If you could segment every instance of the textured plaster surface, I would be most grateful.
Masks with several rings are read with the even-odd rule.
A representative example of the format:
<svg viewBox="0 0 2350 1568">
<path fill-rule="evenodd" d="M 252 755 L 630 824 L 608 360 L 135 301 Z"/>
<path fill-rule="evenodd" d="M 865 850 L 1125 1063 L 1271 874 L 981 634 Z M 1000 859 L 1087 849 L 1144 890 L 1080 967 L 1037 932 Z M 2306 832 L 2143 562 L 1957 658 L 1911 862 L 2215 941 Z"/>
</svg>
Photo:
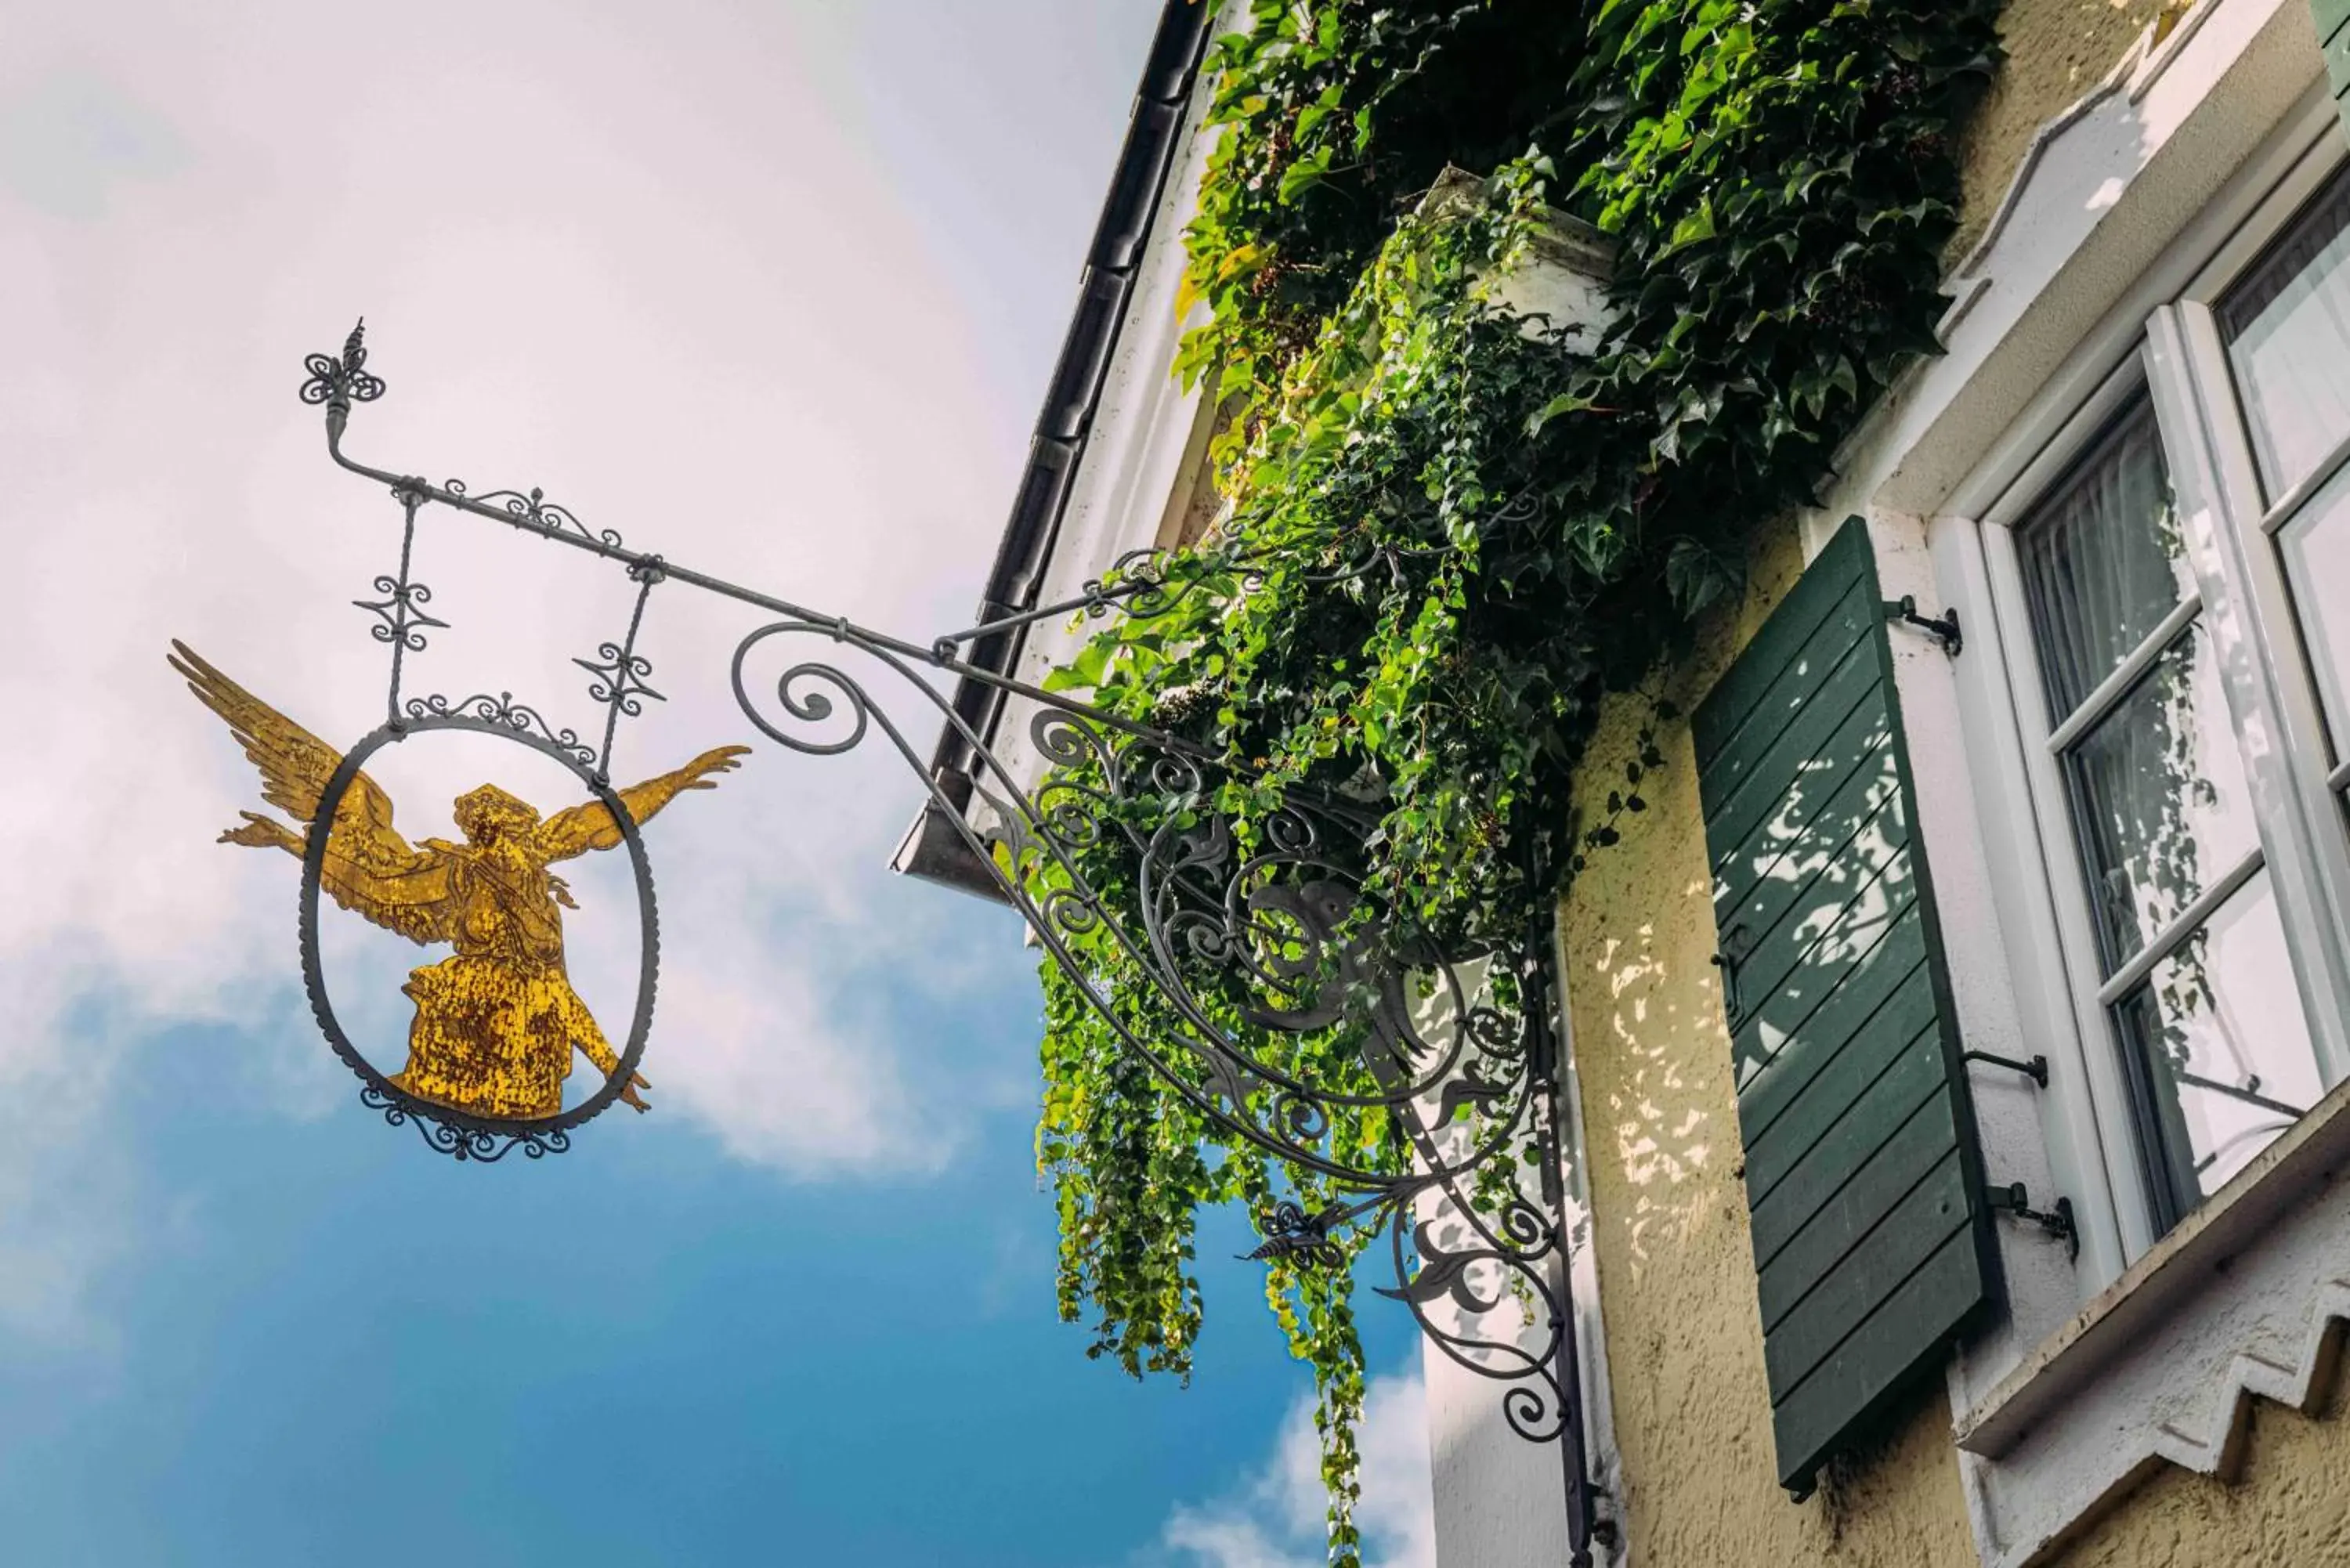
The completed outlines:
<svg viewBox="0 0 2350 1568">
<path fill-rule="evenodd" d="M 1963 188 L 1962 221 L 1945 254 L 1953 265 L 1971 250 L 1998 205 L 2038 130 L 2098 83 L 2151 23 L 2186 9 L 2178 0 L 2011 0 L 1998 24 L 2007 57 L 1964 137 L 1961 152 Z"/>
<path fill-rule="evenodd" d="M 1898 1568 L 1956 1568 L 1975 1563 L 1945 1397 L 1929 1379 L 1875 1447 L 1831 1468 L 1814 1499 L 1797 1506 L 1778 1488 L 1729 1048 L 1716 969 L 1708 864 L 1686 713 L 1801 571 L 1800 545 L 1793 524 L 1772 530 L 1752 563 L 1752 591 L 1677 672 L 1671 696 L 1685 716 L 1659 731 L 1667 763 L 1640 785 L 1648 809 L 1626 820 L 1622 843 L 1594 855 L 1565 909 L 1567 992 L 1589 1160 L 1596 1251 L 1608 1333 L 1608 1363 L 1633 1563 L 1665 1568 L 1793 1563 Z M 1584 767 L 1602 795 L 1618 779 L 1646 706 L 1636 699 L 1616 701 Z"/>
<path fill-rule="evenodd" d="M 2329 1407 L 2314 1418 L 2289 1407 L 2257 1399 L 2250 1406 L 2242 1480 L 2235 1485 L 2166 1464 L 2158 1467 L 2138 1490 L 2054 1562 L 2066 1568 L 2297 1568 L 2350 1563 L 2350 1422 L 2344 1421 L 2338 1385 Z"/>
<path fill-rule="evenodd" d="M 1659 734 L 1668 762 L 1641 785 L 1649 809 L 1626 820 L 1623 843 L 1595 856 L 1564 909 L 1567 1001 L 1580 1083 L 1612 1403 L 1633 1563 L 1643 1564 L 1837 1563 L 1952 1565 L 1978 1563 L 1945 1393 L 1933 1382 L 1917 1391 L 1874 1446 L 1834 1464 L 1814 1501 L 1792 1507 L 1777 1489 L 1727 1037 L 1722 1020 L 1703 839 L 1686 718 Z M 2101 1568 L 2350 1563 L 2350 1421 L 2270 1402 L 2308 1398 L 2306 1329 L 2309 1312 L 2278 1315 L 2282 1338 L 2229 1322 L 2231 1378 L 2265 1397 L 2247 1400 L 2241 1443 L 2222 1432 L 2201 1469 L 2110 1454 L 2131 1480 L 2058 1543 L 1983 1549 L 2003 1559 Z M 2142 36 L 2190 9 L 2158 0 L 2014 0 L 2002 21 L 2011 57 L 1966 141 L 1966 223 L 1950 253 L 1955 262 L 1983 232 L 2040 127 L 2096 87 Z M 2287 28 L 2273 0 L 2203 0 L 2212 17 L 2173 55 L 2226 54 L 2227 90 L 2201 99 L 2177 80 L 2195 73 L 2158 65 L 2115 114 L 2165 149 L 2190 109 L 2199 114 L 2173 162 L 2213 165 L 2168 176 L 2179 189 L 2233 170 L 2314 67 L 2314 52 L 2283 35 L 2308 26 L 2305 0 L 2291 0 Z M 1755 549 L 1750 594 L 1674 671 L 1669 694 L 1686 714 L 1798 575 L 1802 556 L 1794 528 L 1771 528 Z M 1613 704 L 1585 766 L 1597 796 L 1618 784 L 1644 705 L 1626 698 Z M 2153 1409 L 2158 1432 L 2183 1451 L 2208 1415 L 2210 1379 L 2194 1379 L 2188 1407 Z M 2074 1460 L 2018 1452 L 1988 1464 L 1993 1482 Z M 1881 471 L 1849 498 L 1873 514 L 1887 504 Z M 2116 1450 L 2144 1436 L 2141 1417 L 2100 1429 Z M 2006 419 L 2047 377 L 2044 365 L 2019 382 Z M 2179 218 L 2167 208 L 2131 222 L 2174 234 Z M 2107 269 L 2135 278 L 2149 263 L 2134 251 Z M 2261 36 L 2222 47 L 2230 17 Z M 2304 1268 L 2289 1305 L 2305 1303 L 2314 1275 Z M 1919 431 L 1895 431 L 1897 450 L 1909 451 Z M 1982 306 L 1969 328 L 1991 331 Z"/>
</svg>

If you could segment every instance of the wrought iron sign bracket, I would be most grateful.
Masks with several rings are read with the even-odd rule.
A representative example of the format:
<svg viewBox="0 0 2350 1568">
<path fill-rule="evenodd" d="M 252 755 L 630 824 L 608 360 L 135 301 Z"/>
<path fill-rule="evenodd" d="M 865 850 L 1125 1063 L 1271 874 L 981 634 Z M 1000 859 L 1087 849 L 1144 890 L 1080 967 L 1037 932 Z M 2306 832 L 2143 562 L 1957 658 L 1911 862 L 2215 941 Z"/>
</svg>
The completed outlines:
<svg viewBox="0 0 2350 1568">
<path fill-rule="evenodd" d="M 1590 1470 L 1569 1257 L 1579 1213 L 1566 1195 L 1548 919 L 1497 948 L 1446 954 L 1362 894 L 1356 874 L 1371 815 L 1357 801 L 1296 789 L 1245 821 L 1221 814 L 1251 774 L 1217 750 L 984 667 L 967 657 L 981 639 L 1047 619 L 1163 615 L 1209 580 L 1248 580 L 1247 558 L 1195 555 L 1188 576 L 1159 551 L 1136 551 L 1071 598 L 927 639 L 900 639 L 631 547 L 531 489 L 480 492 L 358 462 L 342 446 L 353 409 L 385 390 L 367 366 L 362 323 L 338 355 L 310 355 L 302 400 L 324 407 L 328 452 L 339 467 L 385 487 L 402 510 L 400 566 L 362 602 L 392 655 L 383 738 L 450 726 L 509 734 L 565 763 L 614 813 L 643 886 L 648 959 L 639 1007 L 649 1018 L 651 992 L 650 878 L 635 824 L 609 783 L 619 722 L 661 698 L 640 645 L 653 589 L 693 588 L 764 614 L 734 649 L 730 682 L 743 716 L 767 739 L 803 755 L 839 755 L 876 735 L 905 763 L 1102 1024 L 1210 1125 L 1300 1171 L 1320 1197 L 1277 1202 L 1250 1258 L 1289 1269 L 1347 1267 L 1344 1237 L 1385 1240 L 1395 1282 L 1378 1293 L 1407 1304 L 1436 1355 L 1500 1385 L 1503 1417 L 1523 1438 L 1559 1446 L 1569 1563 L 1582 1568 L 1615 1532 L 1598 1514 Z M 412 576 L 418 511 L 437 504 L 615 562 L 638 587 L 625 634 L 577 663 L 603 714 L 598 744 L 510 697 L 404 698 L 405 658 L 424 649 L 432 591 Z M 363 1063 L 315 988 L 321 1023 L 390 1119 L 432 1121 L 434 1147 L 473 1159 L 560 1151 L 569 1127 L 607 1105 L 625 1074 L 571 1115 L 535 1128 L 482 1125 L 390 1093 L 399 1086 Z M 941 675 L 988 685 L 1027 706 L 1026 741 L 1045 776 L 1033 777 L 995 752 L 940 689 Z M 971 799 L 950 798 L 887 693 L 931 724 L 947 725 L 974 757 Z M 303 894 L 306 962 L 312 971 L 321 831 L 314 826 Z M 1379 1116 L 1395 1136 L 1373 1154 L 1344 1132 Z M 1377 554 L 1327 566 L 1334 581 L 1398 566 Z M 1339 1063 L 1329 1081 L 1303 1075 L 1302 1060 Z M 1523 1190 L 1521 1155 L 1540 1170 L 1539 1192 Z M 1105 854 L 1121 868 L 1117 888 L 1096 881 Z M 643 1016 L 630 1034 L 626 1070 L 643 1048 Z M 1322 1056 L 1290 1049 L 1310 1036 Z"/>
</svg>

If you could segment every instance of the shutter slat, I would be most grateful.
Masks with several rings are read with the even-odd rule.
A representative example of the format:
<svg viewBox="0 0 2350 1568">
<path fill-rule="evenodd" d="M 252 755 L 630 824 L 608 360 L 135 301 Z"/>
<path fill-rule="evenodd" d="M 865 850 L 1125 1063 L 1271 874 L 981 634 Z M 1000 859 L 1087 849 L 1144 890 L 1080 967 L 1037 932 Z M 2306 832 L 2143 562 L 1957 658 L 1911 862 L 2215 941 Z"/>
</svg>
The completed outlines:
<svg viewBox="0 0 2350 1568">
<path fill-rule="evenodd" d="M 1934 1020 L 1931 988 L 1921 971 L 1913 971 L 1910 980 L 1870 1027 L 1890 1035 L 1908 1023 L 1917 1028 L 1908 1044 L 1889 1058 L 1873 1050 L 1844 1050 L 1811 1078 L 1785 1113 L 1761 1137 L 1749 1140 L 1746 1179 L 1751 1207 L 1761 1209 L 1782 1184 L 1818 1150 L 1823 1159 L 1835 1157 L 1826 1136 L 1867 1097 L 1898 1096 L 1908 1103 L 1940 1081 L 1939 1044 L 1931 1032 Z"/>
<path fill-rule="evenodd" d="M 1752 1144 L 1854 1036 L 1872 1027 L 1877 1011 L 1926 960 L 1923 931 L 1916 922 L 1897 922 L 1877 944 L 1859 958 L 1842 983 L 1825 996 L 1771 998 L 1733 1040 L 1733 1055 L 1742 1071 L 1741 1129 Z"/>
<path fill-rule="evenodd" d="M 1910 862 L 1905 854 L 1875 858 L 1871 844 L 1859 844 L 1836 878 L 1821 878 L 1739 962 L 1737 976 L 1742 1007 L 1753 1008 L 1758 998 L 1817 999 L 1841 982 L 1857 960 L 1906 912 L 1911 902 Z"/>
<path fill-rule="evenodd" d="M 1887 1072 L 1875 1084 L 1876 1093 L 1863 1096 L 1805 1160 L 1750 1216 L 1765 1324 L 1847 1251 L 1953 1143 L 1956 1131 L 1939 1093 L 1939 1075 L 1921 1082 L 1908 1075 Z"/>
<path fill-rule="evenodd" d="M 1776 665 L 1735 663 L 1720 680 L 1705 710 L 1692 715 L 1692 738 L 1700 772 L 1705 772 L 1761 702 L 1762 696 L 1784 669 L 1784 661 Z M 1774 609 L 1773 618 L 1780 627 L 1785 649 L 1803 647 L 1818 625 L 1837 608 L 1851 591 L 1851 583 L 1800 579 Z"/>
<path fill-rule="evenodd" d="M 2312 0 L 2313 12 L 2337 111 L 2346 128 L 2350 126 L 2350 0 Z"/>
<path fill-rule="evenodd" d="M 1824 747 L 1812 774 L 1724 860 L 1715 886 L 1715 907 L 1724 924 L 1776 918 L 1764 900 L 1775 890 L 1790 888 L 1798 878 L 1808 880 L 1895 792 L 1898 772 L 1885 746 L 1890 735 L 1882 714 L 1868 704 L 1859 704 Z"/>
<path fill-rule="evenodd" d="M 1981 1268 L 1975 1239 L 1963 1230 L 1879 1304 L 1867 1320 L 1776 1403 L 1774 1422 L 1780 1452 L 1827 1456 L 1853 1428 L 1852 1409 L 1877 1410 L 1914 1376 L 1914 1348 L 1921 1324 L 1946 1320 L 1950 1304 L 1979 1292 Z M 1783 1459 L 1783 1481 L 1811 1474 L 1816 1463 L 1788 1475 Z"/>
<path fill-rule="evenodd" d="M 1740 722 L 1711 761 L 1700 764 L 1700 777 L 1710 790 L 1727 794 L 1734 783 L 1734 773 L 1755 760 L 1755 738 L 1767 742 L 1780 724 L 1806 709 L 1818 687 L 1843 667 L 1847 655 L 1866 638 L 1877 606 L 1863 603 L 1857 591 L 1849 591 L 1831 606 L 1829 615 L 1811 631 L 1798 649 L 1787 657 L 1740 719 Z"/>
<path fill-rule="evenodd" d="M 1740 1013 L 1730 1021 L 1758 1296 L 1783 1485 L 1802 1492 L 1826 1457 L 1853 1438 L 1905 1384 L 1930 1370 L 1995 1298 L 1996 1255 L 1924 852 L 1915 835 L 1914 798 L 1874 559 L 1864 525 L 1855 518 L 1837 533 L 1692 716 L 1718 929 Z"/>
<path fill-rule="evenodd" d="M 1806 680 L 1801 709 L 1764 711 L 1741 736 L 1746 744 L 1724 753 L 1712 772 L 1700 776 L 1700 789 L 1710 806 L 1707 812 L 1709 842 L 1719 845 L 1725 858 L 1780 806 L 1779 792 L 1771 785 L 1793 758 L 1812 759 L 1867 697 L 1875 680 L 1867 643 L 1864 639 L 1844 651 L 1837 663 L 1817 671 L 1818 680 Z M 1743 787 L 1752 777 L 1756 787 Z"/>
<path fill-rule="evenodd" d="M 1904 1282 L 1968 1225 L 1963 1173 L 1954 1148 L 1895 1205 L 1894 1209 L 1845 1261 L 1783 1314 L 1767 1340 L 1766 1367 L 1773 1384 L 1793 1386 L 1835 1350 L 1867 1317 L 1886 1294 L 1880 1282 L 1887 1277 Z"/>
</svg>

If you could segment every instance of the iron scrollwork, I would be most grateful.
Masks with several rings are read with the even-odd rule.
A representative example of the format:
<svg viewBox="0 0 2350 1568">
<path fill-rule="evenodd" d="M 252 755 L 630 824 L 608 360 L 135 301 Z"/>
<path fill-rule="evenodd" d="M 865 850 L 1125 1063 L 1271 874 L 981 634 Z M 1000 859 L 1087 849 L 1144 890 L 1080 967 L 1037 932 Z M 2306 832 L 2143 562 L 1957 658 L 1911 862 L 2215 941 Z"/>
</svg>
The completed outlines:
<svg viewBox="0 0 2350 1568">
<path fill-rule="evenodd" d="M 1594 1508 L 1579 1380 L 1546 926 L 1491 951 L 1449 951 L 1366 894 L 1359 872 L 1376 802 L 1295 788 L 1273 809 L 1236 810 L 1253 780 L 1226 757 L 1167 732 L 1019 680 L 965 657 L 982 638 L 1050 618 L 1164 615 L 1218 575 L 1245 585 L 1265 567 L 1239 555 L 1132 554 L 1071 599 L 921 642 L 895 638 L 627 547 L 615 531 L 591 532 L 534 489 L 473 494 L 455 481 L 438 486 L 357 462 L 340 450 L 351 402 L 377 395 L 361 389 L 358 332 L 340 360 L 311 359 L 334 462 L 390 488 L 408 509 L 441 504 L 617 561 L 639 586 L 628 636 L 583 660 L 607 719 L 602 751 L 505 698 L 411 701 L 395 723 L 482 727 L 523 738 L 605 792 L 613 724 L 653 692 L 637 643 L 647 595 L 656 583 L 680 582 L 769 613 L 735 648 L 730 679 L 741 711 L 767 739 L 806 756 L 842 755 L 877 735 L 906 765 L 1104 1024 L 1208 1123 L 1318 1178 L 1334 1197 L 1317 1209 L 1284 1199 L 1262 1219 L 1256 1258 L 1324 1269 L 1346 1265 L 1341 1235 L 1385 1236 L 1395 1282 L 1379 1292 L 1410 1310 L 1431 1345 L 1462 1368 L 1502 1384 L 1504 1418 L 1527 1440 L 1560 1446 L 1572 1563 L 1584 1565 L 1607 1528 Z M 989 744 L 938 684 L 944 675 L 1001 691 L 1031 758 L 1017 763 Z M 897 709 L 949 728 L 975 760 L 972 797 L 950 798 Z M 1392 552 L 1314 566 L 1333 580 L 1400 569 Z M 1395 1146 L 1368 1154 L 1334 1133 L 1383 1116 Z M 498 1158 L 446 1119 L 432 1138 L 472 1158 Z M 314 888 L 305 881 L 306 965 Z M 1537 1193 L 1522 1189 L 1525 1165 L 1539 1171 Z"/>
</svg>

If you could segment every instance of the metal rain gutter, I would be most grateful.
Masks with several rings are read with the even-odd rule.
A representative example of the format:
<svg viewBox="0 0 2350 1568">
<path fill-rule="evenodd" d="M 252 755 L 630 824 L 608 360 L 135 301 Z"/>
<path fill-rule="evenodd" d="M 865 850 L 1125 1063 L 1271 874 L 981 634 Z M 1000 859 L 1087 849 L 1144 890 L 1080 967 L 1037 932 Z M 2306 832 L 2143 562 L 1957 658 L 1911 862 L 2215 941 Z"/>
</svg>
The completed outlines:
<svg viewBox="0 0 2350 1568">
<path fill-rule="evenodd" d="M 1081 276 L 1076 305 L 1035 426 L 1024 471 L 973 625 L 981 625 L 1033 609 L 1058 540 L 1063 517 L 1126 316 L 1131 292 L 1185 129 L 1185 119 L 1215 6 L 1207 0 L 1167 0 L 1153 40 L 1128 130 Z M 928 803 L 892 857 L 892 870 L 1003 902 L 992 872 L 969 846 L 939 803 Z M 947 798 L 966 810 L 972 787 L 972 750 L 951 723 L 944 726 L 931 761 L 931 774 Z M 983 740 L 993 740 L 1004 694 L 967 676 L 959 681 L 951 699 L 954 713 Z M 1025 628 L 1013 628 L 980 640 L 968 654 L 972 662 L 998 674 L 1014 670 L 1024 647 Z"/>
</svg>

